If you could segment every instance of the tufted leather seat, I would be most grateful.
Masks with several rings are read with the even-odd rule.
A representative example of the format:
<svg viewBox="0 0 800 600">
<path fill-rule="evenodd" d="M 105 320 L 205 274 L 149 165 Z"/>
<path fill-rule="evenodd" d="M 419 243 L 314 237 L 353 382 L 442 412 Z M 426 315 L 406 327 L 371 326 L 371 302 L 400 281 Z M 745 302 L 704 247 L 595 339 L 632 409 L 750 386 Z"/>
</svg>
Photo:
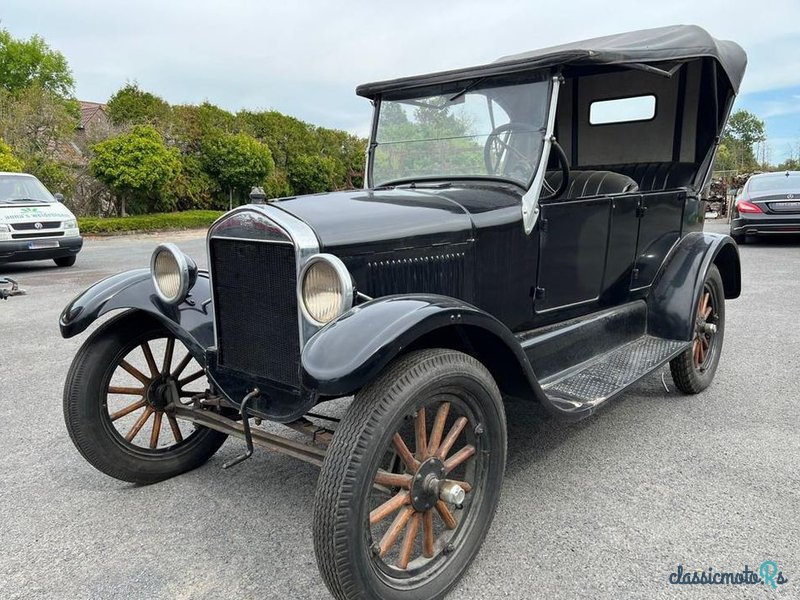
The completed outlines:
<svg viewBox="0 0 800 600">
<path fill-rule="evenodd" d="M 615 165 L 606 165 L 588 168 L 612 171 L 627 175 L 638 183 L 639 190 L 643 192 L 673 189 L 688 186 L 692 180 L 697 168 L 696 164 L 690 163 L 660 162 L 646 163 Z"/>
<path fill-rule="evenodd" d="M 625 175 L 606 170 L 577 170 L 570 172 L 568 186 L 564 193 L 559 196 L 558 200 L 568 200 L 585 197 L 633 192 L 638 191 L 638 185 L 633 179 Z M 543 193 L 547 194 L 560 187 L 563 174 L 559 171 L 548 171 L 545 176 L 545 185 Z"/>
</svg>

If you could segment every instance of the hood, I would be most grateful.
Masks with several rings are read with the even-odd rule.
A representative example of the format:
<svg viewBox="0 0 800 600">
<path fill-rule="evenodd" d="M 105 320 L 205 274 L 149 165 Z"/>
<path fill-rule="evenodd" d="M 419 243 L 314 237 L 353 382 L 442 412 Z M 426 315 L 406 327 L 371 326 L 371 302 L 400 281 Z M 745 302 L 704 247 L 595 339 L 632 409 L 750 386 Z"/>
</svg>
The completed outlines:
<svg viewBox="0 0 800 600">
<path fill-rule="evenodd" d="M 315 231 L 323 250 L 359 245 L 367 252 L 371 246 L 384 246 L 393 239 L 395 248 L 425 247 L 434 244 L 453 244 L 465 242 L 473 238 L 473 224 L 467 209 L 461 204 L 449 198 L 439 190 L 418 190 L 402 188 L 396 189 L 336 192 L 278 200 L 271 204 L 306 222 Z"/>
<path fill-rule="evenodd" d="M 61 221 L 75 218 L 71 212 L 62 203 L 15 202 L 17 203 L 0 203 L 0 223 L 9 224 L 36 221 Z"/>
</svg>

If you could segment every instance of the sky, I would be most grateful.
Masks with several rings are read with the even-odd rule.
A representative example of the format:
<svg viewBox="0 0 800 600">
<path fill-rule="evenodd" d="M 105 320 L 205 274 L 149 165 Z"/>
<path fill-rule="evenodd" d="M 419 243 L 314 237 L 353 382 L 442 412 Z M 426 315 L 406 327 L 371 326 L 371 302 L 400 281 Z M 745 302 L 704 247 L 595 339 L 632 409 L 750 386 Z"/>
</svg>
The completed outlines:
<svg viewBox="0 0 800 600">
<path fill-rule="evenodd" d="M 370 103 L 353 92 L 359 83 L 485 63 L 507 54 L 618 32 L 683 23 L 699 24 L 717 38 L 734 40 L 744 47 L 750 60 L 736 107 L 748 109 L 766 121 L 769 140 L 766 151 L 772 163 L 800 153 L 800 0 L 723 1 L 713 0 L 572 0 L 568 3 L 509 0 L 405 0 L 397 2 L 350 0 L 327 2 L 320 0 L 128 0 L 4 0 L 0 6 L 0 24 L 18 38 L 38 34 L 67 57 L 76 80 L 78 99 L 104 102 L 126 82 L 134 82 L 174 104 L 208 101 L 228 109 L 275 109 L 315 124 L 366 135 L 370 118 Z"/>
</svg>

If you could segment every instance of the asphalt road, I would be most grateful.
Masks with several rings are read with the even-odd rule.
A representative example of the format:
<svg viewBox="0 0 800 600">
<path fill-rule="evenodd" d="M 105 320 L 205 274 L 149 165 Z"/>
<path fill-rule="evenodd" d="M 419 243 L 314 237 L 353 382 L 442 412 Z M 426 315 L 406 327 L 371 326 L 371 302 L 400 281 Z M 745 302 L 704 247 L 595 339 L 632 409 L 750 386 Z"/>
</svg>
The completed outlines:
<svg viewBox="0 0 800 600">
<path fill-rule="evenodd" d="M 451 596 L 460 600 L 484 598 L 800 598 L 800 300 L 800 240 L 743 246 L 743 297 L 728 303 L 724 351 L 714 385 L 704 393 L 690 398 L 676 393 L 666 368 L 648 377 L 595 416 L 576 425 L 556 422 L 532 405 L 516 403 L 507 406 L 510 430 L 508 467 L 499 510 L 483 550 Z M 19 279 L 30 295 L 0 303 L 0 598 L 187 599 L 328 598 L 315 562 L 310 531 L 316 468 L 259 450 L 251 461 L 225 472 L 220 465 L 241 451 L 244 444 L 231 439 L 205 467 L 158 485 L 139 487 L 113 480 L 92 469 L 74 449 L 62 422 L 61 389 L 70 361 L 84 338 L 62 340 L 56 322 L 64 304 L 89 283 L 119 270 L 144 266 L 159 239 L 172 239 L 204 265 L 204 240 L 197 233 L 88 241 L 74 269 L 58 269 L 48 263 L 2 266 L 0 272 Z M 776 561 L 789 581 L 775 592 L 760 586 L 673 586 L 667 578 L 676 567 L 730 571 L 756 567 L 767 559 Z M 670 392 L 663 390 L 661 375 L 665 373 Z"/>
</svg>

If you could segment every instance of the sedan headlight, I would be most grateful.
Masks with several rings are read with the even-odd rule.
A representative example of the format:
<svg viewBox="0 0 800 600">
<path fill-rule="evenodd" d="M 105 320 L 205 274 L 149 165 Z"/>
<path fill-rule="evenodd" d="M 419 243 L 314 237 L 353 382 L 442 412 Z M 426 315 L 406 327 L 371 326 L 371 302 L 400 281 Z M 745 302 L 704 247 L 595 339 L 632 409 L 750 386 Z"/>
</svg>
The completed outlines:
<svg viewBox="0 0 800 600">
<path fill-rule="evenodd" d="M 196 281 L 197 271 L 197 266 L 195 262 L 181 251 L 173 243 L 165 243 L 159 245 L 155 250 L 151 258 L 151 275 L 156 291 L 163 302 L 170 304 L 177 304 L 183 300 Z"/>
<path fill-rule="evenodd" d="M 325 325 L 351 308 L 353 303 L 354 288 L 351 276 L 346 267 L 338 257 L 328 254 L 319 254 L 309 258 L 300 275 L 298 293 L 302 311 L 309 320 L 318 325 Z"/>
</svg>

